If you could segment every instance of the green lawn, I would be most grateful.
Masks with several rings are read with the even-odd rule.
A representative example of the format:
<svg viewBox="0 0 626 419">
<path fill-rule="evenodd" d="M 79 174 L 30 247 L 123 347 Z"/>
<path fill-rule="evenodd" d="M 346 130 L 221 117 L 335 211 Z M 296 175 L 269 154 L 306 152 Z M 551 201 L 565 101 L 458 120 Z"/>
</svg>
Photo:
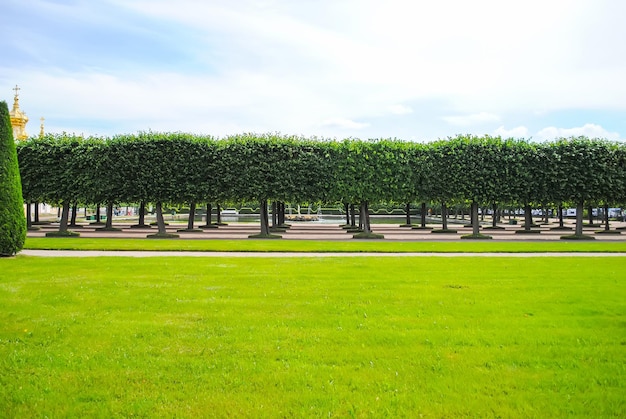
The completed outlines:
<svg viewBox="0 0 626 419">
<path fill-rule="evenodd" d="M 20 256 L 0 260 L 0 414 L 5 417 L 407 417 L 622 417 L 626 415 L 626 311 L 625 262 L 620 258 L 321 258 L 40 258 Z"/>
<path fill-rule="evenodd" d="M 165 240 L 126 238 L 27 238 L 25 249 L 90 250 L 157 250 L 180 251 L 230 251 L 241 252 L 245 251 L 262 252 L 473 252 L 626 252 L 626 241 L 511 241 L 446 241 L 442 242 L 430 241 L 385 241 L 377 240 L 371 241 L 301 240 L 264 240 L 242 239 L 229 240 L 221 239 L 193 240 L 185 239 Z"/>
</svg>

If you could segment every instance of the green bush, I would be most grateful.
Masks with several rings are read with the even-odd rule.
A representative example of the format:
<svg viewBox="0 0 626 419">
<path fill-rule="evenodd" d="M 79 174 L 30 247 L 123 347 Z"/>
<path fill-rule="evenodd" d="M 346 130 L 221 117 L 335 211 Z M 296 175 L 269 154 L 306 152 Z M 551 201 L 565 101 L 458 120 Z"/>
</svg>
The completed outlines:
<svg viewBox="0 0 626 419">
<path fill-rule="evenodd" d="M 17 156 L 7 103 L 3 101 L 0 104 L 0 256 L 11 256 L 22 250 L 26 237 L 26 221 L 24 212 L 21 183 Z"/>
</svg>

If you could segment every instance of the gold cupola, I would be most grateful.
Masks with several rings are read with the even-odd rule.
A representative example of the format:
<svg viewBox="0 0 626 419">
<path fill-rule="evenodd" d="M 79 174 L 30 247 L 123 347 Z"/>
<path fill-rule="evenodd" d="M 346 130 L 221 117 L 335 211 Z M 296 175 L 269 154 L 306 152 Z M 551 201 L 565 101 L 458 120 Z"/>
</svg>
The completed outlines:
<svg viewBox="0 0 626 419">
<path fill-rule="evenodd" d="M 13 129 L 13 135 L 15 140 L 24 140 L 28 138 L 28 136 L 25 129 L 29 119 L 24 112 L 20 110 L 19 105 L 19 95 L 18 93 L 21 89 L 16 85 L 13 90 L 15 91 L 13 109 L 9 113 L 10 117 L 10 121 Z"/>
</svg>

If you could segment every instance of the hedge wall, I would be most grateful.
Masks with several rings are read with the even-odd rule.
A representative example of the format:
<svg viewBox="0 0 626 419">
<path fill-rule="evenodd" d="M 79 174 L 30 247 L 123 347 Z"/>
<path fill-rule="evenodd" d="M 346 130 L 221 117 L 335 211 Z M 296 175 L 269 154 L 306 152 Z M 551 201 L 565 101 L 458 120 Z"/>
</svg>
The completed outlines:
<svg viewBox="0 0 626 419">
<path fill-rule="evenodd" d="M 387 140 L 321 140 L 289 136 L 243 134 L 222 139 L 179 133 L 149 133 L 108 138 L 83 138 L 65 135 L 51 135 L 17 144 L 24 198 L 28 201 L 59 203 L 69 201 L 91 204 L 107 202 L 160 202 L 178 204 L 197 202 L 256 202 L 269 199 L 287 202 L 358 203 L 363 202 L 414 202 L 433 201 L 464 205 L 474 203 L 484 206 L 556 205 L 560 203 L 619 204 L 626 202 L 625 145 L 600 139 L 570 138 L 541 143 L 495 137 L 459 136 L 426 144 Z"/>
</svg>

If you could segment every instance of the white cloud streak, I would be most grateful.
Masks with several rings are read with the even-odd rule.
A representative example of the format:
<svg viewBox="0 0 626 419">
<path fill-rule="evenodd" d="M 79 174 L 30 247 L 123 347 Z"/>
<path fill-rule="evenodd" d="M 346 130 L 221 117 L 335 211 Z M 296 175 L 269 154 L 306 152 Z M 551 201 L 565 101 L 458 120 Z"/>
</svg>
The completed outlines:
<svg viewBox="0 0 626 419">
<path fill-rule="evenodd" d="M 550 140 L 563 137 L 574 137 L 585 136 L 591 138 L 602 138 L 612 140 L 621 140 L 620 134 L 616 132 L 609 132 L 601 126 L 594 124 L 586 124 L 580 127 L 568 128 L 547 127 L 541 130 L 537 134 L 537 138 L 544 140 Z"/>
<path fill-rule="evenodd" d="M 322 122 L 321 126 L 329 128 L 334 128 L 355 130 L 359 130 L 367 127 L 370 125 L 367 123 L 362 123 L 358 122 L 345 118 L 332 118 Z"/>
<path fill-rule="evenodd" d="M 533 135 L 529 135 L 529 129 L 524 126 L 515 127 L 511 129 L 506 129 L 503 125 L 493 131 L 493 135 L 505 138 L 526 138 L 541 141 L 550 141 L 559 138 L 564 138 L 584 136 L 590 138 L 601 138 L 615 141 L 624 140 L 618 132 L 611 132 L 599 125 L 595 124 L 584 124 L 583 126 L 568 128 L 546 127 L 540 130 Z"/>
<path fill-rule="evenodd" d="M 474 114 L 467 115 L 447 116 L 443 117 L 442 119 L 452 125 L 461 126 L 469 126 L 500 121 L 500 116 L 486 112 L 481 112 Z"/>
<path fill-rule="evenodd" d="M 528 138 L 528 128 L 524 126 L 520 126 L 509 129 L 505 129 L 504 126 L 500 126 L 492 133 L 496 136 L 499 136 L 503 138 Z"/>
<path fill-rule="evenodd" d="M 413 113 L 413 109 L 411 107 L 399 104 L 395 105 L 390 105 L 389 110 L 392 114 L 397 115 L 407 115 Z"/>
</svg>

